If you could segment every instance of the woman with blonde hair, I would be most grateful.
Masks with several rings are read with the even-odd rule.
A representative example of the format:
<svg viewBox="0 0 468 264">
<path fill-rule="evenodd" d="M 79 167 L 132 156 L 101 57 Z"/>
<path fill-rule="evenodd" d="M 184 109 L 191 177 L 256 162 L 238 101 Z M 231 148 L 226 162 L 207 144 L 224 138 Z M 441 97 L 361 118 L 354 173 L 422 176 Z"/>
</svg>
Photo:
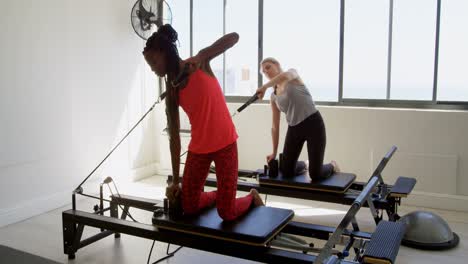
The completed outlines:
<svg viewBox="0 0 468 264">
<path fill-rule="evenodd" d="M 328 164 L 323 164 L 324 155 L 326 143 L 326 136 L 325 125 L 321 115 L 317 109 L 310 93 L 303 81 L 295 69 L 291 69 L 283 71 L 279 62 L 274 58 L 269 57 L 264 59 L 260 65 L 262 71 L 269 80 L 257 90 L 258 97 L 262 100 L 267 89 L 273 87 L 274 90 L 270 97 L 270 101 L 272 112 L 272 135 L 273 153 L 266 157 L 268 163 L 275 159 L 277 155 L 279 136 L 280 115 L 281 111 L 285 113 L 288 127 L 282 155 L 282 160 L 280 160 L 280 170 L 284 177 L 291 177 L 305 171 L 308 167 L 309 175 L 313 181 L 319 181 L 328 177 L 339 170 L 337 163 L 333 160 Z M 308 160 L 308 164 L 304 162 L 297 162 L 305 142 L 307 142 Z"/>
</svg>

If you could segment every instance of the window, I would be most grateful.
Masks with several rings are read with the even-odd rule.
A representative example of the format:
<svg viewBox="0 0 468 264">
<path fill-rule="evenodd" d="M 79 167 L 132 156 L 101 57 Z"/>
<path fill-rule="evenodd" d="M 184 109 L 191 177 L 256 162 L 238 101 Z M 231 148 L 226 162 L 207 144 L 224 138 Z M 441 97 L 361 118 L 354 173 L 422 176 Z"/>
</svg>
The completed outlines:
<svg viewBox="0 0 468 264">
<path fill-rule="evenodd" d="M 172 25 L 177 32 L 180 46 L 178 46 L 179 56 L 183 59 L 187 59 L 190 55 L 190 0 L 166 0 L 171 9 L 172 15 Z"/>
<path fill-rule="evenodd" d="M 340 0 L 322 0 L 318 1 L 300 0 L 287 2 L 280 0 L 269 0 L 264 2 L 264 26 L 263 57 L 273 57 L 279 60 L 284 71 L 290 68 L 295 68 L 311 92 L 315 101 L 338 101 L 339 59 Z M 268 81 L 264 76 L 264 82 Z"/>
<path fill-rule="evenodd" d="M 467 73 L 468 49 L 468 18 L 467 14 L 468 10 L 468 1 L 464 0 L 449 0 L 447 1 L 442 1 L 441 10 L 440 38 L 439 55 L 438 95 L 437 100 L 442 101 L 468 101 L 468 77 Z"/>
<path fill-rule="evenodd" d="M 228 97 L 229 95 L 244 96 L 252 96 L 258 87 L 258 2 L 250 0 L 228 0 L 226 3 L 226 33 L 237 32 L 240 37 L 239 42 L 232 48 L 226 52 L 226 60 L 225 93 Z"/>
<path fill-rule="evenodd" d="M 437 4 L 437 0 L 394 0 L 393 18 L 391 82 L 390 99 L 411 100 L 432 100 L 433 86 L 435 48 L 436 26 Z"/>
<path fill-rule="evenodd" d="M 193 31 L 197 33 L 193 35 L 193 55 L 197 55 L 198 51 L 214 43 L 218 39 L 223 36 L 223 0 L 205 0 L 201 1 L 193 1 Z M 211 67 L 222 88 L 223 86 L 223 56 L 221 55 L 210 62 Z"/>
<path fill-rule="evenodd" d="M 353 0 L 351 1 L 345 1 L 344 55 L 343 76 L 343 97 L 348 98 L 371 99 L 385 99 L 387 92 L 387 80 L 389 21 L 389 1 L 379 0 Z"/>
<path fill-rule="evenodd" d="M 259 77 L 266 83 L 267 79 L 259 74 L 258 53 L 261 47 L 263 57 L 273 57 L 279 60 L 284 71 L 295 67 L 315 100 L 325 104 L 338 104 L 366 106 L 442 107 L 468 109 L 468 78 L 465 73 L 465 63 L 468 59 L 468 22 L 468 1 L 462 0 L 298 0 L 287 2 L 280 0 L 205 0 L 201 1 L 181 0 L 167 0 L 172 10 L 174 27 L 179 33 L 179 53 L 182 58 L 188 58 L 192 44 L 194 56 L 201 49 L 207 47 L 226 33 L 237 32 L 240 37 L 239 42 L 224 54 L 211 61 L 211 66 L 226 96 L 251 96 L 258 87 Z M 190 21 L 190 3 L 193 3 L 193 20 Z M 195 33 L 190 44 L 190 23 Z M 437 81 L 435 85 L 434 69 L 438 70 Z M 439 26 L 437 21 L 438 10 L 441 14 Z M 343 33 L 343 47 L 340 42 L 340 33 Z M 261 2 L 264 10 L 258 10 Z M 270 89 L 264 97 L 269 98 Z M 436 51 L 437 39 L 440 47 Z M 436 9 L 441 2 L 441 10 Z M 340 17 L 343 9 L 345 17 Z M 259 35 L 259 25 L 263 34 Z M 340 88 L 339 80 L 344 81 Z M 437 96 L 434 100 L 434 91 Z"/>
</svg>

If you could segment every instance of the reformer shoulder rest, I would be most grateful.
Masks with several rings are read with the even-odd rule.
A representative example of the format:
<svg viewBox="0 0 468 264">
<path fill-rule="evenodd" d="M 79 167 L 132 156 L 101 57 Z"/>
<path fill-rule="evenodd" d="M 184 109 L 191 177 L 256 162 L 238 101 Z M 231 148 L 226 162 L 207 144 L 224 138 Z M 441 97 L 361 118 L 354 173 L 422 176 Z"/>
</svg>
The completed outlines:
<svg viewBox="0 0 468 264">
<path fill-rule="evenodd" d="M 393 197 L 406 197 L 410 194 L 414 187 L 416 183 L 416 179 L 407 177 L 404 177 L 400 176 L 392 187 L 390 191 L 390 196 Z"/>
</svg>

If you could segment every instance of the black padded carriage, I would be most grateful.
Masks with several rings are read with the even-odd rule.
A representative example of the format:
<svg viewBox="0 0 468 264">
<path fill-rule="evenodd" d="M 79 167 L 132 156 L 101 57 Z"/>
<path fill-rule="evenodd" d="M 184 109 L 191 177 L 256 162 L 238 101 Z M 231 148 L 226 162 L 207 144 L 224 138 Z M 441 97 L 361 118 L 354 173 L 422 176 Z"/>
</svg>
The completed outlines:
<svg viewBox="0 0 468 264">
<path fill-rule="evenodd" d="M 172 216 L 164 214 L 163 216 L 153 218 L 153 224 L 158 227 L 161 232 L 167 230 L 184 233 L 200 235 L 201 236 L 231 241 L 249 245 L 262 246 L 266 245 L 273 237 L 281 231 L 294 216 L 294 212 L 291 210 L 262 206 L 252 209 L 245 215 L 234 221 L 223 221 L 219 216 L 216 208 L 207 209 L 197 216 Z"/>
<path fill-rule="evenodd" d="M 342 193 L 346 192 L 356 178 L 356 174 L 346 173 L 335 173 L 329 177 L 321 181 L 313 182 L 307 173 L 299 175 L 292 177 L 284 177 L 281 172 L 278 172 L 278 177 L 271 177 L 262 173 L 260 174 L 259 181 L 260 185 L 272 185 L 285 187 L 292 188 L 305 189 L 315 191 L 329 192 Z"/>
</svg>

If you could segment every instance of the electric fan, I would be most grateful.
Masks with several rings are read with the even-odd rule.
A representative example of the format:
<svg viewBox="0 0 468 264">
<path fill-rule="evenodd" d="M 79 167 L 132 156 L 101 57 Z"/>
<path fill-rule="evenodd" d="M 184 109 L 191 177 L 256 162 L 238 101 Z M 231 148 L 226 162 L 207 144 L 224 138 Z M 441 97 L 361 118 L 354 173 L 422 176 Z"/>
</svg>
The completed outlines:
<svg viewBox="0 0 468 264">
<path fill-rule="evenodd" d="M 131 23 L 134 30 L 138 36 L 145 40 L 146 40 L 157 30 L 159 26 L 172 23 L 172 15 L 171 10 L 169 6 L 166 1 L 162 0 L 137 0 L 134 5 L 131 12 Z"/>
</svg>

